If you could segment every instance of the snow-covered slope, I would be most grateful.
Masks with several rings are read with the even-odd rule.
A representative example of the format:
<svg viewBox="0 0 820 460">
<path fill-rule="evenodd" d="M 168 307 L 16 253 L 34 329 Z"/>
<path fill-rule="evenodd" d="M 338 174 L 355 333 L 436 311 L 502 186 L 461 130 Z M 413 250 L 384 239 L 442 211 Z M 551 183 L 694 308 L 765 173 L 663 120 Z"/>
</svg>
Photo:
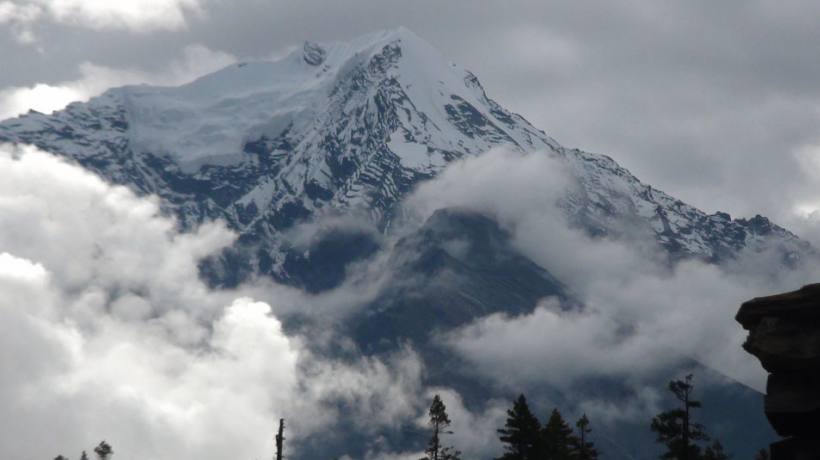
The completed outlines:
<svg viewBox="0 0 820 460">
<path fill-rule="evenodd" d="M 288 280 L 281 232 L 298 222 L 328 212 L 361 211 L 382 228 L 390 227 L 398 201 L 419 182 L 435 175 L 451 161 L 502 145 L 524 152 L 553 155 L 565 162 L 579 184 L 561 203 L 573 221 L 591 233 L 617 236 L 626 228 L 638 226 L 649 231 L 676 257 L 693 256 L 715 261 L 730 256 L 745 248 L 780 247 L 788 257 L 795 257 L 807 247 L 792 234 L 760 217 L 749 220 L 732 220 L 725 214 L 708 215 L 642 183 L 607 156 L 566 149 L 522 118 L 489 99 L 473 74 L 447 61 L 435 49 L 408 30 L 403 28 L 364 36 L 348 43 L 306 44 L 302 49 L 276 62 L 250 62 L 233 65 L 180 87 L 132 86 L 114 89 L 86 103 L 75 103 L 51 116 L 35 112 L 0 123 L 0 141 L 30 143 L 73 159 L 113 181 L 163 197 L 165 205 L 188 227 L 209 218 L 223 218 L 242 234 L 240 254 L 246 270 Z"/>
</svg>

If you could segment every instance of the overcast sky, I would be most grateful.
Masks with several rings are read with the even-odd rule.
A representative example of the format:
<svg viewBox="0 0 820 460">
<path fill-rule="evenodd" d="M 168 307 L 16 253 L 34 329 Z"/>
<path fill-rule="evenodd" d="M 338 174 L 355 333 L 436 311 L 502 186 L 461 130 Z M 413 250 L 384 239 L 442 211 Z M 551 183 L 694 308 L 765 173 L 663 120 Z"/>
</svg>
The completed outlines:
<svg viewBox="0 0 820 460">
<path fill-rule="evenodd" d="M 763 213 L 809 237 L 812 232 L 797 216 L 820 207 L 817 184 L 820 180 L 820 64 L 815 51 L 820 35 L 816 22 L 820 9 L 816 2 L 712 1 L 661 2 L 625 1 L 594 3 L 570 1 L 375 1 L 151 0 L 120 2 L 89 0 L 0 0 L 0 49 L 3 64 L 0 82 L 0 114 L 47 101 L 52 105 L 99 92 L 107 86 L 144 81 L 173 85 L 237 59 L 276 56 L 305 41 L 345 40 L 377 29 L 406 25 L 458 63 L 476 73 L 491 96 L 567 146 L 609 154 L 643 180 L 709 212 L 723 210 L 740 217 Z"/>
<path fill-rule="evenodd" d="M 478 76 L 489 95 L 565 145 L 610 155 L 645 181 L 709 212 L 723 210 L 739 217 L 762 213 L 820 245 L 820 234 L 809 213 L 820 208 L 820 66 L 815 44 L 820 42 L 820 5 L 813 2 L 616 1 L 592 2 L 437 0 L 297 0 L 0 0 L 0 118 L 33 108 L 46 112 L 125 83 L 179 84 L 236 61 L 281 56 L 305 41 L 347 40 L 374 30 L 406 26 Z M 180 236 L 152 198 L 139 198 L 35 151 L 24 158 L 0 149 L 0 194 L 15 198 L 0 201 L 0 250 L 0 286 L 7 295 L 0 299 L 0 359 L 25 372 L 0 374 L 0 399 L 15 416 L 1 431 L 8 456 L 41 442 L 41 425 L 51 432 L 70 427 L 41 448 L 50 453 L 94 438 L 112 420 L 129 420 L 110 431 L 120 449 L 156 459 L 160 450 L 173 459 L 189 435 L 200 458 L 225 458 L 223 452 L 243 444 L 247 459 L 271 451 L 270 424 L 285 412 L 315 410 L 316 426 L 294 426 L 295 436 L 325 428 L 334 415 L 320 403 L 335 397 L 374 402 L 396 401 L 385 416 L 396 419 L 420 414 L 420 364 L 413 352 L 401 353 L 387 361 L 364 360 L 345 365 L 311 356 L 301 337 L 286 336 L 274 316 L 306 301 L 291 291 L 209 292 L 196 277 L 196 258 L 221 248 L 234 237 L 217 224 Z M 763 275 L 745 277 L 694 264 L 685 265 L 675 277 L 660 278 L 618 244 L 596 244 L 559 232 L 542 199 L 561 177 L 543 178 L 530 157 L 510 166 L 515 174 L 493 178 L 498 162 L 515 163 L 497 152 L 474 160 L 462 175 L 457 168 L 417 191 L 416 204 L 446 196 L 454 203 L 508 215 L 517 246 L 536 261 L 571 260 L 558 275 L 581 287 L 593 314 L 562 317 L 548 301 L 522 320 L 495 315 L 445 337 L 445 342 L 488 369 L 509 373 L 507 355 L 484 353 L 487 340 L 527 333 L 557 340 L 573 337 L 571 359 L 550 362 L 567 367 L 558 376 L 583 374 L 577 363 L 641 363 L 652 370 L 667 357 L 639 354 L 657 350 L 658 336 L 695 357 L 710 352 L 714 361 L 743 382 L 762 382 L 756 361 L 738 350 L 743 334 L 731 320 L 736 304 L 764 288 Z M 458 395 L 442 390 L 460 423 L 495 425 L 504 412 L 489 405 L 482 416 L 465 413 Z M 612 341 L 617 318 L 642 317 L 641 333 L 624 346 L 596 347 Z M 227 393 L 245 432 L 232 432 L 219 416 Z M 47 383 L 40 390 L 41 413 L 33 413 L 19 391 L 29 391 L 33 381 Z M 133 284 L 142 295 L 123 296 L 105 307 L 104 292 Z M 794 274 L 781 285 L 795 287 L 817 275 L 814 271 Z M 545 362 L 540 354 L 551 342 L 531 341 L 533 362 Z M 477 183 L 511 193 L 483 196 L 470 189 Z M 197 424 L 188 420 L 191 401 L 204 401 Z M 204 341 L 214 353 L 192 354 L 186 346 Z M 274 372 L 281 390 L 274 399 L 265 391 Z M 110 264 L 98 253 L 113 254 L 134 264 Z M 199 433 L 228 430 L 220 439 L 200 438 Z M 673 330 L 699 339 L 680 345 Z M 84 415 L 99 413 L 108 417 L 90 421 Z M 483 433 L 487 428 L 463 429 L 461 433 Z M 755 261 L 749 267 L 771 267 L 772 263 Z M 212 335 L 195 326 L 201 322 L 212 328 Z M 17 359 L 24 346 L 30 359 Z M 573 257 L 553 257 L 569 250 Z"/>
</svg>

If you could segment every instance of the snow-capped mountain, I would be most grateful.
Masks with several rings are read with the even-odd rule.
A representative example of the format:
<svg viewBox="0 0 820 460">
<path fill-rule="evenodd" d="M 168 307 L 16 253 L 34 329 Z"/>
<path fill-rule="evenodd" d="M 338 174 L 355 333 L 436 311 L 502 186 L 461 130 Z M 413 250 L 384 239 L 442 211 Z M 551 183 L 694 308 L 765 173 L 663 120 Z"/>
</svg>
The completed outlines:
<svg viewBox="0 0 820 460">
<path fill-rule="evenodd" d="M 436 174 L 452 161 L 502 145 L 523 152 L 552 155 L 564 162 L 578 184 L 561 203 L 571 220 L 595 235 L 617 235 L 626 226 L 642 226 L 676 257 L 694 256 L 712 261 L 731 256 L 744 248 L 781 247 L 787 256 L 794 257 L 806 248 L 794 235 L 762 218 L 732 220 L 726 213 L 709 215 L 643 183 L 607 156 L 566 148 L 489 98 L 473 73 L 447 61 L 438 51 L 405 28 L 360 37 L 348 43 L 306 44 L 279 61 L 238 63 L 179 87 L 131 86 L 113 89 L 86 103 L 75 103 L 51 115 L 34 112 L 0 123 L 0 142 L 29 143 L 70 158 L 113 181 L 163 198 L 166 208 L 177 214 L 183 226 L 195 225 L 205 219 L 222 218 L 242 234 L 240 255 L 246 272 L 265 273 L 288 280 L 287 253 L 279 234 L 299 222 L 330 212 L 362 212 L 383 229 L 390 227 L 398 202 L 418 183 Z"/>
<path fill-rule="evenodd" d="M 489 98 L 474 74 L 446 60 L 439 52 L 405 28 L 368 35 L 346 43 L 307 44 L 279 61 L 238 63 L 179 87 L 131 86 L 113 89 L 85 103 L 75 103 L 51 115 L 33 112 L 0 123 L 0 142 L 28 143 L 66 157 L 109 180 L 161 198 L 164 208 L 177 216 L 181 225 L 190 228 L 206 220 L 223 219 L 241 235 L 236 245 L 218 260 L 203 265 L 203 273 L 215 284 L 233 284 L 252 274 L 269 275 L 315 292 L 332 288 L 345 279 L 347 265 L 379 251 L 379 240 L 366 231 L 333 230 L 306 251 L 285 237 L 297 224 L 328 215 L 355 212 L 384 233 L 401 223 L 400 204 L 414 187 L 442 171 L 449 163 L 503 146 L 526 155 L 550 155 L 564 165 L 572 185 L 558 203 L 572 223 L 592 235 L 620 238 L 628 233 L 651 234 L 673 259 L 695 257 L 714 262 L 730 259 L 744 249 L 780 251 L 788 264 L 814 250 L 795 236 L 760 216 L 734 220 L 724 213 L 707 214 L 640 181 L 607 156 L 567 148 Z M 571 291 L 548 271 L 517 251 L 504 229 L 491 218 L 459 210 L 438 210 L 423 225 L 398 237 L 387 261 L 398 282 L 388 284 L 344 326 L 363 353 L 390 351 L 407 339 L 428 358 L 429 384 L 445 384 L 476 400 L 498 397 L 498 389 L 468 374 L 427 336 L 432 326 L 447 330 L 492 313 L 522 314 L 531 311 L 539 299 L 555 295 L 573 305 Z M 731 387 L 734 396 L 720 396 L 732 414 L 755 406 L 756 393 Z M 353 445 L 347 435 L 337 437 L 338 446 L 316 442 L 316 458 L 338 457 Z M 749 416 L 734 427 L 737 433 L 767 437 L 768 424 Z M 653 440 L 640 438 L 623 458 L 641 458 Z M 621 429 L 648 436 L 644 426 Z M 469 244 L 470 251 L 451 251 L 458 244 Z"/>
</svg>

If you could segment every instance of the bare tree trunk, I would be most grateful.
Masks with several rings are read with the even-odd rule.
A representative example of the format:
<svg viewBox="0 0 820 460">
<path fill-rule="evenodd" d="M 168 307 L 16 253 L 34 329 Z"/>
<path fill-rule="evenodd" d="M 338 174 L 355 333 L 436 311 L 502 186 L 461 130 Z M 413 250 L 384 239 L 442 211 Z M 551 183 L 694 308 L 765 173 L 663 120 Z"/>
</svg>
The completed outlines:
<svg viewBox="0 0 820 460">
<path fill-rule="evenodd" d="M 279 425 L 278 432 L 275 438 L 276 446 L 276 455 L 275 460 L 283 460 L 283 444 L 284 438 L 283 434 L 284 428 L 284 419 L 280 419 Z"/>
<path fill-rule="evenodd" d="M 682 436 L 684 448 L 682 460 L 688 460 L 689 454 L 689 424 L 690 418 L 689 395 L 689 389 L 687 388 L 684 394 L 684 398 L 685 414 L 683 422 L 683 431 Z"/>
<path fill-rule="evenodd" d="M 439 446 L 439 424 L 437 421 L 434 425 L 434 440 L 433 459 L 431 460 L 438 460 Z"/>
</svg>

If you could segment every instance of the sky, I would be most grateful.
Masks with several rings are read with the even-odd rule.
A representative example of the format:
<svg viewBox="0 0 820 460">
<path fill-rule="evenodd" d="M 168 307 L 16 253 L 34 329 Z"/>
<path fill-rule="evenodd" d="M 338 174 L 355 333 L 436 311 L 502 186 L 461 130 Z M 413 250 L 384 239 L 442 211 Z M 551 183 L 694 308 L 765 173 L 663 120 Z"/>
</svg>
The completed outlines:
<svg viewBox="0 0 820 460">
<path fill-rule="evenodd" d="M 346 40 L 372 31 L 405 25 L 480 78 L 489 95 L 565 145 L 610 155 L 644 181 L 709 212 L 727 211 L 737 218 L 762 213 L 812 241 L 820 242 L 814 211 L 820 208 L 819 64 L 810 45 L 820 40 L 814 2 L 617 1 L 592 4 L 573 1 L 381 1 L 149 0 L 120 3 L 103 0 L 0 0 L 0 118 L 33 109 L 47 112 L 122 84 L 177 85 L 240 60 L 276 58 L 310 41 Z M 337 360 L 314 354 L 305 337 L 285 334 L 279 318 L 295 311 L 344 311 L 364 302 L 361 286 L 344 286 L 324 296 L 310 297 L 283 286 L 253 285 L 226 291 L 210 291 L 197 277 L 196 260 L 231 244 L 235 236 L 216 221 L 182 234 L 153 197 L 138 197 L 33 148 L 0 146 L 0 361 L 20 372 L 0 374 L 0 402 L 8 418 L 0 421 L 0 452 L 11 458 L 26 458 L 44 430 L 54 433 L 39 449 L 48 454 L 92 445 L 103 430 L 120 450 L 142 458 L 269 457 L 276 418 L 298 412 L 311 421 L 290 427 L 294 440 L 327 428 L 336 417 L 333 402 L 342 401 L 362 411 L 361 418 L 385 424 L 419 417 L 432 390 L 444 395 L 463 445 L 487 452 L 475 435 L 493 429 L 503 417 L 503 404 L 492 400 L 479 412 L 468 412 L 456 391 L 421 388 L 422 364 L 411 348 L 386 357 Z M 755 360 L 738 349 L 745 333 L 731 320 L 735 307 L 750 296 L 816 279 L 814 271 L 789 274 L 772 283 L 765 254 L 744 258 L 726 271 L 695 262 L 681 264 L 673 273 L 661 273 L 633 249 L 614 242 L 589 240 L 561 226 L 546 202 L 563 185 L 553 164 L 543 158 L 517 158 L 499 150 L 456 166 L 416 191 L 408 202 L 423 216 L 446 204 L 493 214 L 511 234 L 517 248 L 577 288 L 589 308 L 583 313 L 566 313 L 549 298 L 524 317 L 488 316 L 438 339 L 498 382 L 516 374 L 522 383 L 550 378 L 560 388 L 588 375 L 619 376 L 623 369 L 650 374 L 669 364 L 665 346 L 706 360 L 743 382 L 760 389 L 764 376 Z M 624 340 L 625 323 L 638 331 Z M 402 458 L 375 451 L 371 458 Z M 500 339 L 510 347 L 491 347 Z M 547 361 L 544 349 L 556 351 Z"/>
<path fill-rule="evenodd" d="M 594 5 L 569 1 L 378 1 L 145 0 L 141 2 L 109 2 L 97 0 L 1 0 L 0 5 L 0 48 L 4 65 L 0 78 L 0 115 L 9 115 L 32 106 L 44 111 L 125 83 L 178 84 L 237 60 L 278 57 L 305 41 L 346 40 L 372 31 L 405 25 L 440 49 L 449 58 L 477 74 L 490 96 L 522 115 L 564 145 L 610 155 L 644 181 L 708 212 L 722 210 L 740 218 L 763 214 L 811 240 L 818 241 L 814 211 L 820 208 L 820 133 L 816 128 L 820 119 L 820 66 L 810 45 L 820 38 L 814 23 L 819 7 L 811 1 L 767 2 L 651 2 L 626 0 Z"/>
</svg>

